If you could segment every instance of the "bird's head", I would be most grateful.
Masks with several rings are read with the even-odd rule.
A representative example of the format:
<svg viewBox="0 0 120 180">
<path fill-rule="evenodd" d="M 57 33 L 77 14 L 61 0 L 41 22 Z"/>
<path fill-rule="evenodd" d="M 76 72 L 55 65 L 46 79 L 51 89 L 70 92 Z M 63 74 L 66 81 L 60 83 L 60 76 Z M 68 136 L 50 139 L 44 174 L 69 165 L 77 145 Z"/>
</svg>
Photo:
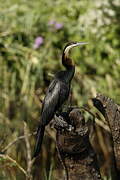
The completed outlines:
<svg viewBox="0 0 120 180">
<path fill-rule="evenodd" d="M 62 59 L 62 63 L 65 67 L 68 66 L 73 66 L 73 62 L 72 61 L 69 57 L 69 53 L 72 48 L 75 47 L 82 45 L 89 44 L 86 42 L 70 42 L 64 47 L 63 52 Z"/>
</svg>

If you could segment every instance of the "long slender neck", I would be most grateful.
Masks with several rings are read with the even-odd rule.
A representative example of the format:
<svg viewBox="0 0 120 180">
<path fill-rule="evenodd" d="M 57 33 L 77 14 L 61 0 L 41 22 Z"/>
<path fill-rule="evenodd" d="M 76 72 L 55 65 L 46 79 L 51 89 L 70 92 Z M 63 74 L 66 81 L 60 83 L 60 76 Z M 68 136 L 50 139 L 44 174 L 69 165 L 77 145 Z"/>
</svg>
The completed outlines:
<svg viewBox="0 0 120 180">
<path fill-rule="evenodd" d="M 65 55 L 67 54 L 63 53 L 62 58 L 62 62 L 63 66 L 67 69 L 71 68 L 71 66 L 75 66 L 74 65 L 71 59 L 67 56 Z"/>
<path fill-rule="evenodd" d="M 70 82 L 72 79 L 74 75 L 75 71 L 75 66 L 70 58 L 65 56 L 65 53 L 63 53 L 62 59 L 62 63 L 63 65 L 66 69 L 64 78 L 66 82 Z"/>
<path fill-rule="evenodd" d="M 69 67 L 67 70 L 66 68 L 65 78 L 66 82 L 71 82 L 72 79 L 74 75 L 75 71 L 75 66 L 73 66 Z"/>
</svg>

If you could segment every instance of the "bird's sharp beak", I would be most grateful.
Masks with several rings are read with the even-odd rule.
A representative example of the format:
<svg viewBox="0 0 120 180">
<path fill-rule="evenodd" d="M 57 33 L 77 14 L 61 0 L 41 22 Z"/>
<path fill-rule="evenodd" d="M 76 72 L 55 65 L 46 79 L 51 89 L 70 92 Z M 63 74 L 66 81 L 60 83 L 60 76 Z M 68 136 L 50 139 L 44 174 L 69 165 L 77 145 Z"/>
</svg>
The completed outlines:
<svg viewBox="0 0 120 180">
<path fill-rule="evenodd" d="M 72 44 L 71 43 L 70 48 L 82 45 L 89 44 L 86 42 L 79 42 L 77 43 Z"/>
</svg>

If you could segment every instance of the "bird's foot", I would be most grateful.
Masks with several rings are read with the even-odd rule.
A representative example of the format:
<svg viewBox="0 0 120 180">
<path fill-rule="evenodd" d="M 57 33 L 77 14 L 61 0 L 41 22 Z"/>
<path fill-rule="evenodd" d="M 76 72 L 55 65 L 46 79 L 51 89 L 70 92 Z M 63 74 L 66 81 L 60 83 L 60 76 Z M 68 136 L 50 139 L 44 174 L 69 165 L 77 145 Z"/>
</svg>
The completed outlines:
<svg viewBox="0 0 120 180">
<path fill-rule="evenodd" d="M 59 116 L 55 115 L 54 117 L 53 124 L 51 125 L 53 125 L 55 129 L 64 130 L 71 131 L 75 128 L 74 127 L 66 122 L 62 116 Z"/>
</svg>

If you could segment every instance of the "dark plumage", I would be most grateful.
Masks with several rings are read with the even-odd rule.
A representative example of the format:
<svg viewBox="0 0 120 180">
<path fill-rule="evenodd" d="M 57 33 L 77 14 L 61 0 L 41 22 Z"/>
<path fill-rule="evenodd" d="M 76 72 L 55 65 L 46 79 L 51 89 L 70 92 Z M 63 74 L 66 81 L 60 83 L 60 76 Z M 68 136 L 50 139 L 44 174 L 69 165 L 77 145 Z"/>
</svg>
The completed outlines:
<svg viewBox="0 0 120 180">
<path fill-rule="evenodd" d="M 70 43 L 66 45 L 63 51 L 62 59 L 62 63 L 66 69 L 66 70 L 58 72 L 50 84 L 46 93 L 46 95 L 43 102 L 41 115 L 41 119 L 37 132 L 37 139 L 35 147 L 34 156 L 35 157 L 39 155 L 41 148 L 43 138 L 44 134 L 45 126 L 51 121 L 54 116 L 55 113 L 62 105 L 68 98 L 70 90 L 70 84 L 75 72 L 75 66 L 74 66 L 72 61 L 68 56 L 69 50 L 73 47 L 84 44 L 87 44 L 83 42 L 84 43 Z"/>
</svg>

